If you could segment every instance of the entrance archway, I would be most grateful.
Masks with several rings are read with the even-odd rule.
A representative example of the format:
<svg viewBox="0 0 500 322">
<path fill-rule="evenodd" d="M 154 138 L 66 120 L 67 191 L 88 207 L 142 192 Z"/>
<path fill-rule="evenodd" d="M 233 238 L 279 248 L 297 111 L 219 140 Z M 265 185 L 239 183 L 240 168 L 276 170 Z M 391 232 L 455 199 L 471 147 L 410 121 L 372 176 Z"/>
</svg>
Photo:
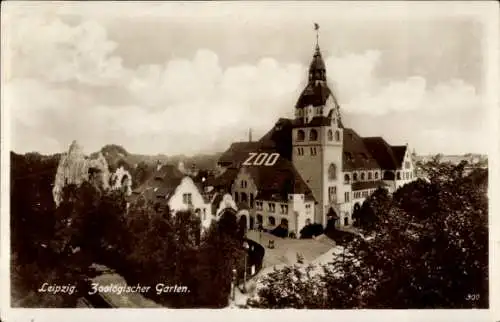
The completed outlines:
<svg viewBox="0 0 500 322">
<path fill-rule="evenodd" d="M 327 230 L 332 229 L 334 229 L 337 225 L 338 221 L 340 218 L 332 207 L 330 207 L 328 212 L 327 213 L 327 223 L 326 228 Z"/>
</svg>

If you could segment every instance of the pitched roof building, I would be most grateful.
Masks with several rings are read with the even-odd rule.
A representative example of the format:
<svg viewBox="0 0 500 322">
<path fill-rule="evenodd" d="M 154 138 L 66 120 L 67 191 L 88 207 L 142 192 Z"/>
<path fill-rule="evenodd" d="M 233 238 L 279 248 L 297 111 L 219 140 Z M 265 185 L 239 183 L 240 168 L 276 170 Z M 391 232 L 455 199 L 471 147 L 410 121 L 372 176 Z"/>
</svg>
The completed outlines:
<svg viewBox="0 0 500 322">
<path fill-rule="evenodd" d="M 221 175 L 208 181 L 207 184 L 231 193 L 238 205 L 248 205 L 248 227 L 253 228 L 259 225 L 273 227 L 284 225 L 298 236 L 301 229 L 308 223 L 319 223 L 325 226 L 330 223 L 340 226 L 352 225 L 352 214 L 373 191 L 380 187 L 385 187 L 392 191 L 415 179 L 412 155 L 408 146 L 392 146 L 381 137 L 362 137 L 353 129 L 345 127 L 342 121 L 340 106 L 333 92 L 328 86 L 326 68 L 319 45 L 316 45 L 308 71 L 308 82 L 295 104 L 295 119 L 280 118 L 272 129 L 257 141 L 239 142 L 233 143 L 222 155 L 219 160 L 219 165 L 225 172 Z"/>
</svg>

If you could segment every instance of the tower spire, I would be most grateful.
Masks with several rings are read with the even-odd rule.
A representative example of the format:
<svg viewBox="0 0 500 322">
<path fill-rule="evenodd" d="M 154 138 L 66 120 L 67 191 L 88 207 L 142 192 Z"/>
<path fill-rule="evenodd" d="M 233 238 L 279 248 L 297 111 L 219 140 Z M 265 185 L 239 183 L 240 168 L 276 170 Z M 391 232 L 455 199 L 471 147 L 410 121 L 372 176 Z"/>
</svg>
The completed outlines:
<svg viewBox="0 0 500 322">
<path fill-rule="evenodd" d="M 316 32 L 316 49 L 319 49 L 319 25 L 318 23 L 314 23 L 314 28 Z"/>
</svg>

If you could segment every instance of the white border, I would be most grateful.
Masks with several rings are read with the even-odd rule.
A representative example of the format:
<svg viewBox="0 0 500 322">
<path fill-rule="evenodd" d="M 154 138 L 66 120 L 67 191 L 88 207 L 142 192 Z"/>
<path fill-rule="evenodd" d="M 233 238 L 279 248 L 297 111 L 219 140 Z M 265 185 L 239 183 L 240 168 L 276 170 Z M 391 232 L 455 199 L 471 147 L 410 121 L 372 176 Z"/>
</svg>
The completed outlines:
<svg viewBox="0 0 500 322">
<path fill-rule="evenodd" d="M 499 173 L 500 136 L 499 89 L 499 10 L 495 1 L 458 2 L 305 2 L 238 2 L 170 3 L 155 2 L 138 4 L 134 2 L 106 5 L 102 2 L 75 2 L 43 3 L 31 1 L 2 3 L 2 31 L 1 79 L 2 87 L 9 72 L 9 58 L 4 55 L 3 47 L 6 42 L 9 28 L 16 28 L 5 23 L 5 12 L 17 6 L 44 6 L 49 10 L 69 13 L 77 11 L 80 15 L 97 11 L 103 15 L 117 15 L 152 16 L 162 12 L 162 16 L 193 18 L 208 16 L 226 18 L 231 16 L 231 9 L 235 6 L 245 6 L 248 13 L 270 16 L 286 20 L 286 14 L 280 15 L 285 11 L 287 6 L 322 6 L 326 10 L 331 10 L 335 19 L 349 19 L 354 15 L 357 19 L 361 16 L 384 19 L 408 16 L 414 18 L 436 16 L 443 17 L 461 15 L 473 16 L 482 21 L 485 28 L 484 46 L 485 70 L 484 74 L 490 113 L 490 134 L 491 148 L 489 157 L 490 261 L 490 310 L 346 310 L 324 311 L 300 310 L 183 310 L 149 309 L 84 310 L 74 309 L 10 309 L 9 243 L 10 237 L 9 225 L 10 139 L 10 117 L 8 99 L 8 93 L 1 92 L 1 176 L 0 267 L 1 313 L 2 321 L 75 321 L 73 322 L 93 320 L 106 321 L 117 320 L 126 321 L 171 319 L 179 322 L 200 318 L 204 320 L 222 320 L 253 321 L 265 319 L 306 320 L 318 320 L 359 321 L 364 320 L 425 321 L 489 321 L 500 320 L 500 270 L 498 266 L 500 242 L 500 219 L 498 215 L 498 201 L 494 198 L 500 196 L 500 190 L 498 185 Z M 168 7 L 168 10 L 158 10 L 159 7 Z M 133 11 L 124 8 L 133 7 Z"/>
</svg>

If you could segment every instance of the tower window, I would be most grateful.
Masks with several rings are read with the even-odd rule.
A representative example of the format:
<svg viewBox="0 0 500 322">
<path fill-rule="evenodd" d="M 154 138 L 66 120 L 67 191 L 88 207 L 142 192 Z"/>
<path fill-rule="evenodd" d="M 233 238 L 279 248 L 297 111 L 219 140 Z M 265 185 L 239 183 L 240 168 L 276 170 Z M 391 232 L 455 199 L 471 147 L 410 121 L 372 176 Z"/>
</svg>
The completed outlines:
<svg viewBox="0 0 500 322">
<path fill-rule="evenodd" d="M 318 138 L 318 134 L 317 130 L 313 129 L 310 131 L 309 140 L 314 141 L 316 141 Z"/>
<path fill-rule="evenodd" d="M 350 181 L 350 177 L 349 174 L 345 174 L 344 179 L 344 181 L 347 185 Z"/>
<path fill-rule="evenodd" d="M 339 131 L 336 131 L 335 134 L 335 139 L 336 141 L 340 141 L 340 135 Z"/>
<path fill-rule="evenodd" d="M 379 176 L 378 173 L 379 172 L 375 172 L 374 176 L 376 180 L 377 179 L 378 179 Z"/>
<path fill-rule="evenodd" d="M 336 180 L 336 165 L 332 163 L 333 164 L 330 164 L 328 172 L 329 178 L 331 180 Z"/>
<path fill-rule="evenodd" d="M 327 133 L 328 141 L 333 141 L 333 134 L 332 130 L 328 130 L 328 135 Z"/>
<path fill-rule="evenodd" d="M 366 173 L 362 172 L 360 178 L 361 176 L 361 180 L 364 181 L 365 179 L 365 174 Z"/>
<path fill-rule="evenodd" d="M 368 172 L 368 180 L 372 180 L 372 172 Z"/>
<path fill-rule="evenodd" d="M 398 171 L 397 174 L 397 180 L 401 180 L 401 172 Z"/>
<path fill-rule="evenodd" d="M 305 139 L 305 132 L 302 130 L 298 130 L 297 133 L 297 141 L 304 141 Z"/>
<path fill-rule="evenodd" d="M 354 173 L 353 176 L 353 181 L 357 181 L 358 180 L 357 173 Z"/>
</svg>

